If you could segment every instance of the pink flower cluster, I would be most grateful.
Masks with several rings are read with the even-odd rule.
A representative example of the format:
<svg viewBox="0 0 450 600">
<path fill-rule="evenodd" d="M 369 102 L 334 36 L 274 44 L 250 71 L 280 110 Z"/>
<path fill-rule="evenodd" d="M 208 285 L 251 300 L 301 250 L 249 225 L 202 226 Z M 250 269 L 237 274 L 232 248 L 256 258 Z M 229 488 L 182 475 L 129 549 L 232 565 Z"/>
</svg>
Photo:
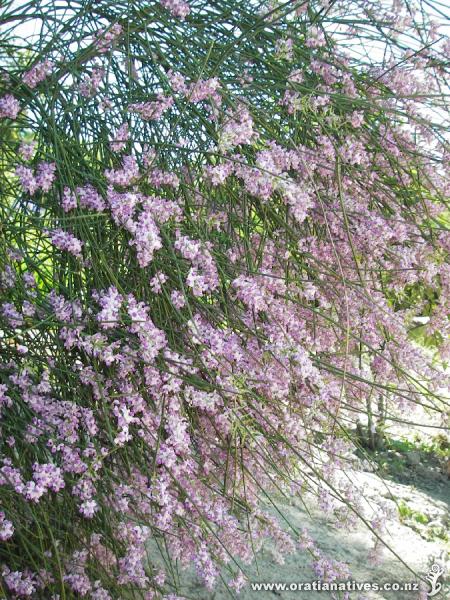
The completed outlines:
<svg viewBox="0 0 450 600">
<path fill-rule="evenodd" d="M 95 39 L 94 43 L 100 53 L 106 53 L 114 45 L 117 40 L 121 35 L 123 31 L 122 26 L 118 23 L 116 23 L 109 28 L 103 28 L 98 31 L 95 35 Z"/>
<path fill-rule="evenodd" d="M 115 287 L 111 286 L 107 292 L 107 293 L 95 295 L 102 309 L 97 315 L 97 319 L 103 329 L 109 329 L 116 326 L 119 318 L 119 312 L 123 302 L 123 299 Z"/>
<path fill-rule="evenodd" d="M 2 569 L 1 574 L 6 584 L 8 590 L 18 598 L 29 598 L 36 592 L 37 586 L 36 579 L 32 574 L 22 573 L 19 571 L 11 571 L 8 567 L 4 566 Z"/>
<path fill-rule="evenodd" d="M 216 77 L 205 80 L 201 79 L 187 84 L 185 78 L 181 73 L 170 70 L 167 74 L 167 77 L 172 90 L 176 94 L 180 94 L 187 101 L 194 104 L 207 100 L 211 101 L 215 106 L 221 106 L 222 98 L 220 93 L 221 87 L 220 80 Z"/>
<path fill-rule="evenodd" d="M 62 476 L 60 468 L 49 463 L 45 464 L 41 464 L 35 463 L 33 466 L 33 479 L 27 482 L 24 486 L 23 493 L 27 499 L 36 502 L 49 490 L 56 492 L 60 491 L 65 485 Z"/>
<path fill-rule="evenodd" d="M 122 167 L 119 169 L 109 169 L 105 170 L 105 175 L 109 183 L 117 186 L 126 187 L 136 181 L 139 177 L 139 167 L 135 157 L 131 155 L 122 157 Z"/>
<path fill-rule="evenodd" d="M 6 94 L 6 95 L 0 98 L 0 119 L 7 118 L 14 120 L 16 119 L 19 113 L 21 108 L 19 103 L 17 99 L 10 94 Z"/>
<path fill-rule="evenodd" d="M 162 247 L 162 242 L 159 234 L 159 230 L 156 224 L 151 211 L 149 210 L 143 210 L 140 214 L 137 220 L 130 229 L 133 234 L 133 239 L 129 242 L 131 246 L 135 246 L 136 248 L 138 261 L 141 267 L 145 267 L 149 265 L 153 258 L 154 252 Z"/>
<path fill-rule="evenodd" d="M 23 75 L 22 80 L 27 86 L 33 89 L 49 75 L 52 71 L 54 67 L 53 63 L 49 60 L 45 60 L 36 64 L 29 70 Z"/>
<path fill-rule="evenodd" d="M 94 64 L 90 75 L 86 75 L 83 80 L 79 86 L 80 95 L 86 98 L 90 98 L 96 95 L 103 80 L 105 73 L 104 69 Z"/>
<path fill-rule="evenodd" d="M 251 144 L 257 141 L 259 135 L 254 129 L 253 119 L 245 105 L 241 104 L 238 108 L 232 111 L 228 111 L 225 115 L 225 121 L 220 131 L 218 147 L 223 153 L 233 149 L 237 146 L 244 144 Z"/>
<path fill-rule="evenodd" d="M 0 486 L 11 485 L 17 493 L 21 494 L 28 500 L 37 503 L 44 494 L 50 490 L 56 492 L 60 491 L 65 485 L 62 476 L 61 469 L 50 463 L 44 464 L 35 463 L 33 466 L 33 478 L 26 482 L 23 481 L 22 476 L 19 470 L 11 466 L 11 462 L 5 459 L 3 465 L 0 469 Z"/>
<path fill-rule="evenodd" d="M 221 102 L 221 97 L 219 93 L 221 86 L 220 82 L 217 77 L 206 80 L 199 80 L 186 87 L 185 94 L 187 99 L 194 104 L 205 100 L 210 100 L 219 105 Z"/>
<path fill-rule="evenodd" d="M 61 205 L 65 213 L 68 212 L 76 208 L 78 204 L 82 208 L 86 208 L 94 211 L 101 212 L 106 208 L 106 204 L 101 195 L 97 192 L 93 186 L 89 184 L 85 186 L 76 188 L 75 192 L 73 192 L 67 187 L 64 188 L 61 200 Z"/>
<path fill-rule="evenodd" d="M 126 143 L 129 138 L 128 124 L 124 122 L 118 129 L 115 134 L 113 139 L 110 144 L 110 146 L 113 152 L 120 152 L 126 147 Z"/>
<path fill-rule="evenodd" d="M 61 229 L 55 229 L 49 233 L 50 240 L 53 245 L 60 250 L 68 252 L 77 258 L 82 258 L 82 248 L 84 243 L 78 239 L 72 234 L 68 232 Z"/>
<path fill-rule="evenodd" d="M 135 19 L 149 8 L 139 0 L 130 12 L 126 44 L 117 43 L 123 27 L 117 24 L 100 29 L 87 49 L 68 44 L 72 82 L 56 81 L 51 95 L 23 88 L 20 103 L 10 94 L 0 100 L 0 117 L 16 118 L 22 105 L 28 123 L 24 131 L 14 122 L 4 161 L 33 199 L 7 185 L 3 227 L 10 248 L 1 249 L 0 368 L 0 416 L 2 440 L 0 463 L 0 538 L 8 554 L 1 568 L 1 586 L 12 599 L 74 597 L 108 600 L 131 593 L 149 600 L 177 600 L 169 571 L 147 557 L 161 545 L 174 565 L 191 566 L 210 590 L 229 566 L 229 586 L 237 591 L 245 584 L 244 568 L 269 538 L 277 562 L 300 546 L 310 554 L 315 575 L 325 582 L 350 577 L 346 566 L 323 553 L 305 531 L 297 544 L 261 501 L 281 486 L 293 495 L 310 495 L 323 513 L 349 529 L 363 506 L 360 494 L 342 475 L 354 447 L 339 434 L 374 396 L 396 415 L 410 412 L 429 393 L 438 407 L 438 389 L 449 378 L 437 370 L 440 356 L 449 357 L 450 241 L 440 219 L 450 192 L 448 147 L 421 113 L 438 91 L 436 81 L 426 102 L 418 93 L 439 64 L 437 54 L 402 54 L 401 64 L 389 63 L 389 72 L 354 68 L 352 61 L 308 8 L 291 10 L 285 20 L 276 1 L 257 16 L 246 8 L 250 34 L 223 53 L 215 38 L 206 62 L 206 48 L 177 60 L 177 43 L 157 66 L 141 43 L 143 35 L 169 37 L 171 31 L 157 29 L 163 9 L 153 10 L 151 27 Z M 162 5 L 181 19 L 173 23 L 178 32 L 217 35 L 216 25 L 185 18 L 190 8 L 183 1 L 161 0 Z M 423 330 L 437 341 L 433 361 L 410 336 L 412 322 L 421 315 L 431 315 Z M 54 163 L 44 162 L 51 149 L 44 110 L 36 119 L 36 95 L 44 107 L 50 100 L 58 121 Z M 79 97 L 95 98 L 101 87 L 108 95 L 97 103 L 107 110 L 96 116 Z M 24 76 L 32 90 L 46 75 L 46 60 Z M 368 518 L 375 531 L 383 534 L 387 511 L 381 509 Z M 382 18 L 409 32 L 405 14 Z M 31 542 L 23 553 L 23 531 L 40 539 L 36 553 Z M 139 56 L 139 78 L 129 78 L 131 55 Z M 328 5 L 330 15 L 348 14 L 346 2 Z M 180 73 L 191 59 L 198 70 L 191 68 L 189 81 Z M 71 93 L 78 122 L 68 110 Z M 261 53 L 261 60 L 248 61 L 251 51 Z M 373 18 L 364 6 L 364 23 Z"/>
<path fill-rule="evenodd" d="M 32 141 L 27 143 L 23 142 L 20 144 L 19 151 L 20 156 L 26 161 L 28 161 L 32 159 L 36 146 L 36 141 Z"/>
<path fill-rule="evenodd" d="M 174 244 L 174 248 L 179 251 L 183 258 L 187 259 L 192 265 L 186 277 L 186 284 L 191 289 L 194 296 L 200 297 L 217 289 L 219 282 L 217 268 L 211 252 L 211 244 L 204 244 L 177 233 L 177 238 Z"/>
<path fill-rule="evenodd" d="M 0 540 L 5 541 L 12 537 L 14 533 L 14 527 L 11 521 L 7 520 L 4 512 L 0 510 Z"/>
<path fill-rule="evenodd" d="M 38 164 L 35 174 L 31 168 L 20 165 L 16 167 L 16 173 L 23 189 L 25 191 L 32 195 L 37 191 L 41 190 L 44 192 L 48 192 L 52 186 L 55 179 L 56 164 L 54 163 L 42 162 Z"/>
<path fill-rule="evenodd" d="M 190 8 L 188 3 L 183 0 L 159 0 L 162 6 L 163 6 L 168 10 L 175 16 L 181 18 L 183 21 L 190 12 Z"/>
<path fill-rule="evenodd" d="M 149 102 L 131 104 L 127 107 L 130 112 L 138 114 L 145 121 L 161 119 L 165 112 L 172 106 L 174 101 L 172 97 L 167 97 L 162 94 L 158 94 L 157 100 Z"/>
</svg>

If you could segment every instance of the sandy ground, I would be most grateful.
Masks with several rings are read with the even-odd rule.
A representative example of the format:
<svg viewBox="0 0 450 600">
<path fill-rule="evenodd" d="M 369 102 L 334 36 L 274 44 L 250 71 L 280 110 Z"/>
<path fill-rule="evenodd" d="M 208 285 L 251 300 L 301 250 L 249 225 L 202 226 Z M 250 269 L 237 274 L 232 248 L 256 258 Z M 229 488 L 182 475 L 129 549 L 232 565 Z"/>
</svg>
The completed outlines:
<svg viewBox="0 0 450 600">
<path fill-rule="evenodd" d="M 363 490 L 363 503 L 367 507 L 383 502 L 391 508 L 384 538 L 393 551 L 383 548 L 379 562 L 375 565 L 369 559 L 374 543 L 374 536 L 362 522 L 350 530 L 336 526 L 336 519 L 326 517 L 318 508 L 314 498 L 272 498 L 278 509 L 297 530 L 307 529 L 311 537 L 324 554 L 347 565 L 351 573 L 351 580 L 359 583 L 372 582 L 379 585 L 422 581 L 425 591 L 352 591 L 346 598 L 341 591 L 333 596 L 330 592 L 277 590 L 265 591 L 252 589 L 253 583 L 267 583 L 304 584 L 317 579 L 311 567 L 311 556 L 305 551 L 301 550 L 287 557 L 282 565 L 276 563 L 269 545 L 261 550 L 253 564 L 244 568 L 248 581 L 239 594 L 231 593 L 222 582 L 212 591 L 205 589 L 192 569 L 179 571 L 177 588 L 172 592 L 188 600 L 302 600 L 324 600 L 331 598 L 346 600 L 424 600 L 432 597 L 437 600 L 450 600 L 450 479 L 447 474 L 446 459 L 419 444 L 398 450 L 388 448 L 378 453 L 371 462 L 356 456 L 343 475 L 354 482 L 355 488 Z M 442 434 L 450 441 L 448 429 L 430 429 L 437 419 L 421 413 L 415 420 L 420 426 L 392 424 L 389 434 L 392 440 L 412 440 L 430 442 L 437 433 Z M 425 577 L 436 562 L 445 572 L 438 580 L 442 585 L 441 591 L 433 596 L 427 596 L 430 586 Z M 224 580 L 229 581 L 229 573 L 224 574 Z M 267 509 L 278 517 L 276 510 Z"/>
<path fill-rule="evenodd" d="M 401 560 L 386 549 L 382 551 L 381 561 L 376 567 L 368 561 L 368 556 L 373 545 L 373 536 L 363 524 L 351 532 L 339 528 L 315 509 L 313 502 L 308 502 L 308 513 L 299 499 L 278 502 L 279 507 L 291 523 L 299 529 L 306 527 L 325 554 L 347 564 L 352 574 L 352 579 L 358 582 L 392 583 L 417 582 L 417 578 L 402 562 L 418 575 L 424 577 L 433 563 L 446 564 L 449 573 L 450 544 L 444 539 L 450 532 L 450 483 L 443 474 L 429 469 L 422 469 L 429 477 L 420 476 L 421 466 L 420 462 L 410 466 L 407 484 L 388 480 L 389 491 L 384 480 L 374 473 L 355 469 L 347 472 L 355 483 L 363 486 L 366 502 L 384 500 L 392 504 L 394 515 L 388 522 L 386 540 Z M 330 592 L 300 591 L 252 591 L 251 582 L 281 582 L 290 583 L 311 582 L 316 579 L 310 566 L 310 557 L 304 550 L 287 557 L 283 566 L 275 563 L 269 549 L 263 549 L 254 564 L 246 570 L 249 581 L 236 597 L 242 600 L 301 600 L 318 600 L 332 597 Z M 204 600 L 228 600 L 231 596 L 222 583 L 213 591 L 204 590 L 192 570 L 180 573 L 180 586 L 176 593 L 189 599 Z M 417 591 L 400 592 L 372 591 L 350 592 L 351 600 L 401 600 L 420 598 Z M 439 579 L 444 583 L 442 591 L 434 597 L 440 600 L 450 597 L 450 581 L 446 575 Z M 408 515 L 400 520 L 398 513 L 398 504 L 408 507 Z M 419 519 L 428 523 L 418 522 L 411 514 L 420 515 Z M 343 598 L 342 594 L 335 597 Z"/>
</svg>

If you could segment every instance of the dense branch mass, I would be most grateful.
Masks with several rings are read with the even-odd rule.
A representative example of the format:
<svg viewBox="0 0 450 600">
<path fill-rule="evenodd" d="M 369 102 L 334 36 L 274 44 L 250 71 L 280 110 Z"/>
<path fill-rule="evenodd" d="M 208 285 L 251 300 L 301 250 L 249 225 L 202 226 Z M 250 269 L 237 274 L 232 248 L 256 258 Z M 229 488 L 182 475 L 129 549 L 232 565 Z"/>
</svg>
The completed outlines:
<svg viewBox="0 0 450 600">
<path fill-rule="evenodd" d="M 174 581 L 153 559 L 159 546 L 182 565 L 194 565 L 207 587 L 213 588 L 221 573 L 232 590 L 245 585 L 245 567 L 268 537 L 279 559 L 299 546 L 309 549 L 317 576 L 325 582 L 348 576 L 347 567 L 324 555 L 306 532 L 286 531 L 267 509 L 266 498 L 272 493 L 313 494 L 322 510 L 349 528 L 360 518 L 374 530 L 374 555 L 383 547 L 383 503 L 370 515 L 355 488 L 341 473 L 354 447 L 351 428 L 365 414 L 373 438 L 372 403 L 382 405 L 387 418 L 401 418 L 422 405 L 448 419 L 448 407 L 439 390 L 447 384 L 441 366 L 449 358 L 449 152 L 446 128 L 450 42 L 439 30 L 440 13 L 402 1 L 314 0 L 307 2 L 192 1 L 72 2 L 7 2 L 1 10 L 0 49 L 1 211 L 0 404 L 1 590 L 10 598 L 85 598 L 113 600 L 132 589 L 135 598 L 176 600 Z M 24 35 L 27 26 L 40 35 Z"/>
</svg>

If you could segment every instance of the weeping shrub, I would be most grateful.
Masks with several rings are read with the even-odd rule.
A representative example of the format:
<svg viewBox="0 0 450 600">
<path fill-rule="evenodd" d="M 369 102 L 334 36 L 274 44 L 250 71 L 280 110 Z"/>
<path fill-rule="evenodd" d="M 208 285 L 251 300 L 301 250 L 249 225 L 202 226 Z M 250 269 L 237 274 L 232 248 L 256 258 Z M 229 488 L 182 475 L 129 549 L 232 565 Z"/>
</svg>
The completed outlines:
<svg viewBox="0 0 450 600">
<path fill-rule="evenodd" d="M 317 543 L 269 510 L 279 495 L 313 496 L 321 510 L 347 528 L 362 520 L 374 532 L 373 556 L 384 547 L 385 506 L 369 514 L 354 483 L 342 475 L 357 442 L 350 433 L 362 417 L 372 440 L 378 420 L 409 419 L 418 407 L 446 418 L 448 405 L 438 392 L 446 383 L 439 364 L 448 359 L 449 244 L 447 203 L 449 154 L 445 127 L 449 42 L 439 31 L 440 5 L 359 1 L 262 2 L 201 0 L 32 2 L 3 3 L 0 53 L 1 205 L 1 443 L 0 492 L 1 584 L 3 597 L 107 600 L 125 598 L 179 598 L 174 567 L 192 565 L 208 588 L 222 578 L 232 595 L 246 583 L 246 567 L 267 538 L 281 558 L 299 545 L 309 550 L 316 572 L 325 582 L 348 575 L 346 567 L 321 553 Z M 425 352 L 417 340 L 417 317 L 428 317 L 419 335 L 437 351 Z M 166 558 L 166 569 L 154 558 L 159 550 Z"/>
</svg>

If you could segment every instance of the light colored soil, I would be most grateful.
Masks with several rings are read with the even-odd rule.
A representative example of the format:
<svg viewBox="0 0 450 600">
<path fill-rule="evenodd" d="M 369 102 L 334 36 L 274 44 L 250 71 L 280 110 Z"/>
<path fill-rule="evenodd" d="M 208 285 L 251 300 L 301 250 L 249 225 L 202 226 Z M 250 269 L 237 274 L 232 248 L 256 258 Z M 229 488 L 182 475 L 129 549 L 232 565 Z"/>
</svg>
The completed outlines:
<svg viewBox="0 0 450 600">
<path fill-rule="evenodd" d="M 418 481 L 422 485 L 407 484 L 383 480 L 375 473 L 351 470 L 347 473 L 357 485 L 364 488 L 365 502 L 370 503 L 384 499 L 393 506 L 397 515 L 388 521 L 386 541 L 400 558 L 414 573 L 423 578 L 435 560 L 450 567 L 449 544 L 439 536 L 450 535 L 450 482 L 434 474 L 427 480 Z M 363 524 L 350 532 L 339 528 L 315 509 L 312 501 L 308 502 L 309 515 L 300 500 L 294 498 L 288 502 L 284 501 L 277 502 L 279 508 L 291 523 L 299 529 L 306 527 L 325 554 L 347 564 L 352 574 L 352 579 L 358 582 L 393 583 L 418 581 L 417 577 L 388 550 L 383 550 L 380 563 L 376 566 L 370 563 L 368 556 L 373 545 L 373 536 Z M 310 566 L 310 557 L 304 550 L 287 557 L 283 566 L 275 563 L 269 549 L 265 549 L 258 555 L 256 563 L 246 570 L 249 581 L 237 597 L 243 600 L 324 600 L 331 597 L 330 592 L 298 591 L 252 591 L 250 582 L 283 582 L 290 583 L 311 582 L 316 579 Z M 196 600 L 228 600 L 231 596 L 222 583 L 212 592 L 204 589 L 192 570 L 181 572 L 181 584 L 177 594 Z M 350 593 L 351 600 L 410 600 L 419 598 L 418 592 L 394 592 L 367 591 Z M 413 513 L 425 516 L 428 523 L 422 524 L 410 516 L 400 521 L 395 503 L 407 506 Z M 442 592 L 434 598 L 440 600 L 450 597 L 450 586 L 447 578 Z M 417 477 L 411 476 L 417 483 Z"/>
</svg>

